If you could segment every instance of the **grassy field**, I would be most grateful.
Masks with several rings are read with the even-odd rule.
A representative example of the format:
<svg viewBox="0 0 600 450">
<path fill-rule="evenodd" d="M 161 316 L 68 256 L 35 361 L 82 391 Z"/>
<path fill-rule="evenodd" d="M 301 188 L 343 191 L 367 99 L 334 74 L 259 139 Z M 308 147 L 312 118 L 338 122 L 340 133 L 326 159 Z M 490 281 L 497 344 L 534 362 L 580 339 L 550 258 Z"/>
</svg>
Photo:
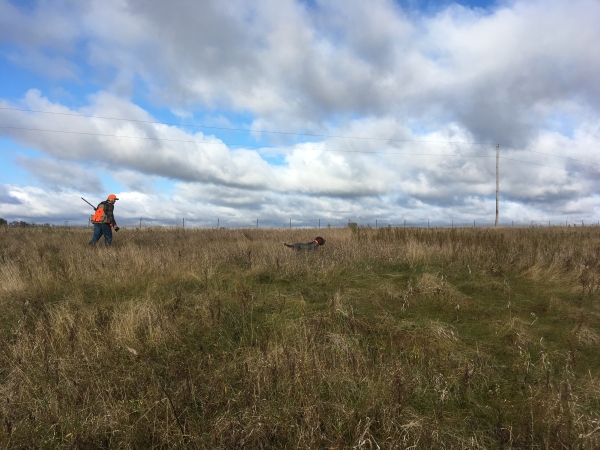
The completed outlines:
<svg viewBox="0 0 600 450">
<path fill-rule="evenodd" d="M 317 253 L 293 253 L 281 243 L 312 240 L 318 230 L 121 230 L 112 247 L 87 248 L 90 229 L 3 227 L 0 234 L 0 449 L 285 448 L 291 449 L 462 448 L 600 449 L 600 294 L 600 227 L 528 229 L 318 229 L 327 242 Z"/>
</svg>

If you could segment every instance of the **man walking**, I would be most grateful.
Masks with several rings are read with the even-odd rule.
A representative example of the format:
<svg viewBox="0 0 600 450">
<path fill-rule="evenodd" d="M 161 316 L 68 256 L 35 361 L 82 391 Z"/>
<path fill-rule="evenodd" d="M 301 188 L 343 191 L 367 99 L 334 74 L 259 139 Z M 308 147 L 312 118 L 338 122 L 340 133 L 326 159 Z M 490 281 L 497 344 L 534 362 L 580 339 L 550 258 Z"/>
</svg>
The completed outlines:
<svg viewBox="0 0 600 450">
<path fill-rule="evenodd" d="M 96 211 L 91 220 L 94 225 L 94 233 L 92 238 L 88 245 L 93 246 L 104 234 L 105 244 L 107 246 L 111 245 L 112 239 L 112 230 L 117 231 L 119 230 L 113 215 L 115 201 L 119 200 L 115 194 L 110 194 L 105 201 L 101 202 L 96 209 Z"/>
</svg>

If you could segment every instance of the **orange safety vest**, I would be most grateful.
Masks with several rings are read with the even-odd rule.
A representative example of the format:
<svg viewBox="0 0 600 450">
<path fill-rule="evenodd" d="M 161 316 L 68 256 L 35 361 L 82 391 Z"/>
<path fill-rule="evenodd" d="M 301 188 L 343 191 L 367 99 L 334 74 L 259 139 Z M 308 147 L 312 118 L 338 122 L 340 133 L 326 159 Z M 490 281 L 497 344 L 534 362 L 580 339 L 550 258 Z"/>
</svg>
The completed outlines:
<svg viewBox="0 0 600 450">
<path fill-rule="evenodd" d="M 94 223 L 108 223 L 108 218 L 104 210 L 104 202 L 101 202 L 98 206 L 95 212 L 91 217 L 91 222 Z"/>
</svg>

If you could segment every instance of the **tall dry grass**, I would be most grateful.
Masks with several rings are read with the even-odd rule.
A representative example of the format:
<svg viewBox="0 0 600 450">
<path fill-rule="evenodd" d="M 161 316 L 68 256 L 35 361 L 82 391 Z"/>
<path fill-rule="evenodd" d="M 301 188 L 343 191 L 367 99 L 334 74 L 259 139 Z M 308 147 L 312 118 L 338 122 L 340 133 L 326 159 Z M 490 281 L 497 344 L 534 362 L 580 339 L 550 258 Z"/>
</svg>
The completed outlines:
<svg viewBox="0 0 600 450">
<path fill-rule="evenodd" d="M 316 253 L 297 253 L 283 247 L 282 242 L 310 241 L 318 230 L 122 230 L 111 247 L 87 248 L 90 230 L 45 228 L 0 230 L 0 448 L 600 448 L 600 299 L 596 292 L 600 274 L 600 230 L 591 227 L 544 229 L 318 229 L 328 243 Z"/>
</svg>

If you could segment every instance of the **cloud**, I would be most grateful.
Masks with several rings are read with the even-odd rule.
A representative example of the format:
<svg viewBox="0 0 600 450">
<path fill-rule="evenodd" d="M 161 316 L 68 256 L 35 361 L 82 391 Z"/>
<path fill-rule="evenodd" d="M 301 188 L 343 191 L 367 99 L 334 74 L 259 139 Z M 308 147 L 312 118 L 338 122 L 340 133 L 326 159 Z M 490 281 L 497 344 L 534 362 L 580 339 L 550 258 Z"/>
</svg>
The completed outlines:
<svg viewBox="0 0 600 450">
<path fill-rule="evenodd" d="M 96 95 L 94 104 L 78 112 L 50 102 L 41 96 L 39 91 L 31 90 L 21 105 L 35 110 L 54 111 L 55 115 L 43 115 L 0 111 L 0 115 L 12 128 L 6 130 L 7 134 L 25 145 L 37 148 L 54 157 L 68 160 L 94 162 L 101 166 L 113 165 L 120 169 L 135 170 L 144 174 L 191 181 L 216 182 L 253 188 L 264 186 L 268 167 L 255 152 L 240 150 L 229 151 L 221 141 L 201 133 L 189 134 L 177 127 L 139 122 L 125 122 L 85 118 L 81 114 L 109 117 L 126 117 L 143 121 L 153 121 L 152 117 L 140 108 L 128 102 L 106 93 Z M 41 130 L 50 130 L 55 132 L 46 132 Z M 246 167 L 253 167 L 249 172 Z"/>
<path fill-rule="evenodd" d="M 505 142 L 522 142 L 529 139 L 545 118 L 548 105 L 560 110 L 565 99 L 577 99 L 584 94 L 587 103 L 597 110 L 600 105 L 598 85 L 593 82 L 593 74 L 600 66 L 600 58 L 586 42 L 598 42 L 600 33 L 593 17 L 600 15 L 600 3 L 592 1 L 578 1 L 568 4 L 559 1 L 543 2 L 515 2 L 511 7 L 500 8 L 492 14 L 483 15 L 461 7 L 449 8 L 427 21 L 426 49 L 436 50 L 438 85 L 429 97 L 436 104 L 440 104 L 478 138 L 485 137 Z"/>
<path fill-rule="evenodd" d="M 369 3 L 356 0 L 319 3 L 312 9 L 292 0 L 253 2 L 232 1 L 226 6 L 215 0 L 196 3 L 182 2 L 167 6 L 160 0 L 94 1 L 85 7 L 56 6 L 43 2 L 28 15 L 5 1 L 0 3 L 6 17 L 3 38 L 32 51 L 19 56 L 36 64 L 45 48 L 62 49 L 62 55 L 46 54 L 57 66 L 55 72 L 64 76 L 75 71 L 63 58 L 70 56 L 79 43 L 84 46 L 87 63 L 100 70 L 117 70 L 113 86 L 119 93 L 139 75 L 153 96 L 179 112 L 201 107 L 252 112 L 257 124 L 271 125 L 275 129 L 323 129 L 327 122 L 360 115 L 380 117 L 393 116 L 400 120 L 437 127 L 451 121 L 459 124 L 476 137 L 517 144 L 535 137 L 538 128 L 569 99 L 598 111 L 600 104 L 600 89 L 595 79 L 600 67 L 600 57 L 590 43 L 600 41 L 600 29 L 595 20 L 600 14 L 600 4 L 595 0 L 513 2 L 490 10 L 472 9 L 453 4 L 431 15 L 408 13 L 391 0 Z"/>
<path fill-rule="evenodd" d="M 175 109 L 203 107 L 251 111 L 256 117 L 256 124 L 280 128 L 322 128 L 325 121 L 359 115 L 386 116 L 438 126 L 449 120 L 458 123 L 476 137 L 514 143 L 534 137 L 536 129 L 547 119 L 548 105 L 560 109 L 565 99 L 578 99 L 597 110 L 600 104 L 600 91 L 595 80 L 600 58 L 589 43 L 600 41 L 600 32 L 594 20 L 600 13 L 600 5 L 592 0 L 518 2 L 492 10 L 473 10 L 455 5 L 439 11 L 433 16 L 409 16 L 391 0 L 367 4 L 357 1 L 331 2 L 309 9 L 291 0 L 253 4 L 231 1 L 225 9 L 220 2 L 187 3 L 166 7 L 162 1 L 131 1 L 124 3 L 102 2 L 102 12 L 92 7 L 87 13 L 103 20 L 86 19 L 92 64 L 113 67 L 129 79 L 137 72 L 160 99 Z M 122 25 L 107 32 L 100 24 L 108 23 L 110 17 L 117 17 Z"/>
<path fill-rule="evenodd" d="M 156 189 L 152 186 L 159 180 L 157 176 L 148 175 L 132 170 L 125 170 L 112 168 L 111 173 L 112 177 L 119 183 L 127 188 L 131 193 L 156 194 Z"/>
<path fill-rule="evenodd" d="M 154 119 L 139 107 L 107 93 L 99 93 L 93 98 L 94 104 L 76 111 L 52 103 L 42 97 L 39 91 L 32 90 L 25 97 L 22 105 L 35 110 L 54 111 L 56 115 L 41 115 L 0 110 L 0 117 L 12 126 L 6 132 L 24 145 L 34 147 L 55 158 L 93 164 L 99 168 L 134 171 L 147 175 L 182 181 L 204 183 L 254 190 L 296 191 L 329 195 L 371 195 L 385 192 L 382 175 L 392 176 L 365 156 L 350 153 L 344 156 L 331 152 L 341 148 L 353 150 L 341 142 L 324 145 L 303 144 L 286 154 L 287 167 L 270 166 L 256 151 L 245 149 L 231 149 L 220 140 L 200 132 L 188 133 L 177 127 L 153 123 Z M 126 117 L 144 122 L 124 122 L 84 117 L 83 114 L 104 117 Z M 364 147 L 353 145 L 359 151 Z M 60 131 L 47 132 L 38 130 Z"/>
<path fill-rule="evenodd" d="M 16 64 L 32 71 L 42 73 L 50 78 L 77 79 L 78 68 L 74 63 L 63 57 L 50 57 L 40 52 L 31 51 L 9 54 L 7 58 L 12 62 Z"/>
<path fill-rule="evenodd" d="M 21 164 L 48 186 L 91 192 L 102 192 L 99 174 L 111 175 L 132 192 L 157 195 L 153 186 L 160 178 L 176 181 L 183 202 L 201 201 L 214 207 L 255 211 L 284 216 L 302 209 L 313 211 L 309 198 L 324 197 L 329 207 L 319 207 L 321 212 L 342 210 L 347 212 L 384 211 L 393 207 L 382 202 L 380 198 L 397 196 L 407 210 L 418 211 L 430 207 L 460 208 L 467 215 L 472 198 L 491 199 L 495 196 L 495 145 L 472 144 L 475 137 L 458 124 L 451 124 L 433 133 L 414 135 L 408 127 L 391 119 L 356 119 L 335 132 L 335 136 L 349 136 L 353 138 L 325 137 L 311 143 L 301 143 L 290 148 L 232 149 L 219 139 L 202 133 L 189 133 L 177 127 L 161 124 L 137 105 L 101 91 L 89 99 L 93 102 L 75 111 L 43 98 L 39 91 L 30 91 L 21 103 L 28 108 L 55 111 L 58 115 L 41 115 L 0 111 L 0 118 L 18 127 L 72 131 L 76 134 L 34 132 L 17 129 L 7 130 L 14 139 L 50 155 L 50 159 L 20 158 Z M 501 194 L 506 200 L 528 204 L 545 211 L 549 205 L 560 211 L 564 202 L 573 200 L 580 195 L 593 195 L 598 186 L 594 176 L 600 168 L 600 157 L 589 155 L 589 149 L 600 143 L 600 122 L 587 121 L 576 129 L 571 137 L 544 131 L 528 148 L 520 149 L 501 146 Z M 260 157 L 262 153 L 283 156 L 283 164 L 272 165 Z M 578 172 L 564 171 L 579 163 L 579 158 L 587 158 L 590 167 Z M 126 122 L 82 116 L 127 117 L 143 122 Z M 576 160 L 560 157 L 565 148 Z M 391 136 L 391 139 L 369 138 L 369 136 Z M 337 197 L 340 205 L 332 207 Z M 278 204 L 271 210 L 269 204 Z"/>
<path fill-rule="evenodd" d="M 86 224 L 91 208 L 83 203 L 79 196 L 81 194 L 74 192 L 62 192 L 59 199 L 56 192 L 40 188 L 28 186 L 6 185 L 0 185 L 0 190 L 8 193 L 12 198 L 16 198 L 19 201 L 8 204 L 3 204 L 2 209 L 4 218 L 12 220 L 23 220 L 29 222 L 43 223 L 47 222 L 62 223 L 66 220 L 72 220 L 79 219 L 81 225 Z"/>
<path fill-rule="evenodd" d="M 0 0 L 0 43 L 4 44 L 7 59 L 12 63 L 44 76 L 56 79 L 65 79 L 76 80 L 79 72 L 78 65 L 70 59 L 77 54 L 77 42 L 81 35 L 81 29 L 77 18 L 86 8 L 78 2 L 68 1 L 55 4 L 43 1 L 38 3 L 35 8 L 21 8 L 6 0 Z"/>
<path fill-rule="evenodd" d="M 16 197 L 12 195 L 7 187 L 8 186 L 0 185 L 0 204 L 9 205 L 19 205 L 23 202 Z"/>
<path fill-rule="evenodd" d="M 74 189 L 83 193 L 99 193 L 103 191 L 103 186 L 99 176 L 91 169 L 84 168 L 80 165 L 54 159 L 44 158 L 31 158 L 20 155 L 17 159 L 18 164 L 24 169 L 33 174 L 40 182 L 54 190 L 70 189 Z"/>
<path fill-rule="evenodd" d="M 7 42 L 23 48 L 49 48 L 54 50 L 70 52 L 75 49 L 75 40 L 80 33 L 80 20 L 78 19 L 86 8 L 80 2 L 69 0 L 57 3 L 42 1 L 37 3 L 34 8 L 19 7 L 7 0 L 1 0 L 0 5 L 0 42 Z"/>
</svg>

